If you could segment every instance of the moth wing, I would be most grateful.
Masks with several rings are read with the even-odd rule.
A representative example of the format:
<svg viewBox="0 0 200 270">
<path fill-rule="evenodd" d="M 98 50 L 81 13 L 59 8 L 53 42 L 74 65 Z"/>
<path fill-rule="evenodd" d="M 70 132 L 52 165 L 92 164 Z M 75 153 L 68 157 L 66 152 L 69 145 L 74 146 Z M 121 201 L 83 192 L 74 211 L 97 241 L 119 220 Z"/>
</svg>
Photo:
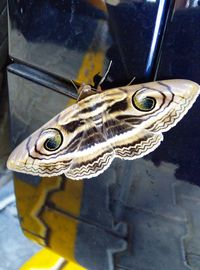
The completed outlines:
<svg viewBox="0 0 200 270">
<path fill-rule="evenodd" d="M 149 121 L 147 129 L 153 132 L 165 132 L 173 127 L 182 119 L 192 106 L 196 100 L 199 94 L 199 85 L 193 82 L 185 80 L 171 80 L 167 81 L 162 81 L 158 82 L 160 89 L 164 94 L 166 92 L 166 88 L 171 94 L 170 104 L 153 119 L 156 121 Z"/>
<path fill-rule="evenodd" d="M 174 102 L 174 106 L 171 106 L 167 113 L 165 114 L 160 114 L 156 121 L 153 121 L 149 124 L 148 129 L 149 131 L 156 132 L 165 132 L 172 128 L 173 127 L 181 120 L 191 107 L 193 104 L 195 100 L 194 101 L 194 97 L 191 96 L 191 97 L 187 99 L 183 98 L 182 101 L 180 98 L 176 97 L 176 100 L 178 101 L 172 101 Z M 183 101 L 184 99 L 184 103 Z"/>
<path fill-rule="evenodd" d="M 134 122 L 134 117 L 130 115 L 130 118 L 128 114 L 123 120 L 119 120 L 116 118 L 112 117 L 108 114 L 105 114 L 104 123 L 105 131 L 115 153 L 115 157 L 118 157 L 124 159 L 135 159 L 143 156 L 149 153 L 158 147 L 163 139 L 162 133 L 157 133 L 151 132 L 139 126 L 133 124 Z"/>
<path fill-rule="evenodd" d="M 106 129 L 116 156 L 125 159 L 133 159 L 141 157 L 147 154 L 157 148 L 163 139 L 162 133 L 167 131 L 178 123 L 192 106 L 199 94 L 199 85 L 193 82 L 185 80 L 168 80 L 170 81 L 153 82 L 148 84 L 148 87 L 143 87 L 158 93 L 157 98 L 162 97 L 163 101 L 161 102 L 160 109 L 151 113 L 141 112 L 140 115 L 135 115 L 128 111 L 119 111 L 119 113 L 114 115 L 106 113 L 105 118 L 105 123 Z M 124 88 L 125 90 L 132 89 L 132 85 Z M 131 90 L 130 92 L 132 96 Z"/>
<path fill-rule="evenodd" d="M 133 159 L 140 158 L 148 154 L 156 149 L 160 144 L 163 139 L 163 135 L 161 133 L 157 133 L 149 132 L 146 130 L 142 130 L 128 134 L 124 134 L 123 139 L 119 139 L 112 143 L 115 152 L 115 156 L 124 159 L 132 160 Z"/>
<path fill-rule="evenodd" d="M 109 167 L 111 163 L 114 158 L 114 150 L 107 141 L 103 133 L 101 128 L 99 128 L 92 123 L 87 123 L 86 126 L 76 150 L 77 155 L 73 159 L 69 168 L 66 172 L 64 172 L 67 178 L 75 179 L 77 180 L 85 178 L 91 178 L 97 176 Z"/>
</svg>

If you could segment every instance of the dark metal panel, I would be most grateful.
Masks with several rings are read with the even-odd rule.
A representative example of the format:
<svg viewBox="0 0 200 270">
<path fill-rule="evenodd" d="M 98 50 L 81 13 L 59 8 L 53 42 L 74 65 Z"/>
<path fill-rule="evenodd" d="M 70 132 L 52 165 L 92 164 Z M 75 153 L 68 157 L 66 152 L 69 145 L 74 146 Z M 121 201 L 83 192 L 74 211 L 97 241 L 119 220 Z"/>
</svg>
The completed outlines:
<svg viewBox="0 0 200 270">
<path fill-rule="evenodd" d="M 99 52 L 105 55 L 104 63 L 106 68 L 108 61 L 112 60 L 113 64 L 109 76 L 111 81 L 122 84 L 136 76 L 136 81 L 147 80 L 152 76 L 152 71 L 168 11 L 170 1 L 166 0 L 144 1 L 107 1 L 106 5 L 101 4 L 100 6 L 94 4 L 99 1 L 56 1 L 48 0 L 42 1 L 34 0 L 18 0 L 20 1 L 9 0 L 9 20 L 10 56 L 17 60 L 59 76 L 63 78 L 75 79 L 82 64 L 86 52 L 90 51 L 95 54 Z M 92 60 L 88 65 L 93 65 Z"/>
<path fill-rule="evenodd" d="M 200 67 L 199 63 L 200 59 L 200 52 L 199 48 L 200 40 L 200 29 L 199 25 L 200 19 L 200 12 L 199 1 L 176 1 L 175 9 L 172 16 L 169 21 L 161 50 L 160 63 L 157 72 L 157 79 L 172 78 L 180 78 L 193 80 L 198 83 L 200 83 Z M 154 162 L 158 165 L 163 161 L 165 161 L 176 164 L 178 167 L 176 173 L 177 178 L 200 185 L 200 165 L 200 157 L 199 153 L 200 145 L 200 130 L 199 119 L 200 111 L 199 112 L 200 103 L 199 98 L 190 111 L 176 127 L 165 134 L 165 140 L 157 150 L 150 155 Z"/>
<path fill-rule="evenodd" d="M 58 113 L 66 108 L 69 98 L 47 88 L 38 84 L 32 82 L 9 71 L 8 74 L 9 98 L 10 112 L 10 117 L 12 136 L 12 140 L 14 147 L 18 144 L 30 134 L 44 124 L 54 116 Z"/>
<path fill-rule="evenodd" d="M 109 20 L 111 35 L 114 41 L 112 46 L 109 48 L 108 53 L 109 57 L 114 59 L 118 65 L 116 64 L 114 72 L 116 77 L 123 72 L 120 79 L 136 77 L 136 82 L 152 80 L 153 78 L 154 66 L 156 62 L 157 55 L 165 26 L 167 16 L 171 7 L 170 2 L 172 1 L 163 0 L 159 1 L 122 1 L 117 5 L 114 4 L 115 1 L 108 1 Z"/>
<path fill-rule="evenodd" d="M 200 10 L 199 1 L 177 1 L 172 15 L 167 26 L 163 44 L 161 51 L 160 62 L 157 68 L 157 78 L 161 79 L 168 78 L 180 78 L 193 80 L 200 84 L 200 67 L 199 63 L 200 57 L 200 52 L 199 48 L 200 40 Z"/>
<path fill-rule="evenodd" d="M 95 8 L 85 1 L 55 1 L 47 0 L 43 1 L 33 0 L 28 1 L 24 0 L 17 1 L 11 0 L 9 4 L 10 32 L 9 31 L 10 45 L 10 56 L 29 65 L 36 67 L 65 78 L 75 79 L 78 71 L 82 63 L 85 51 L 91 48 L 93 51 L 103 50 L 105 51 L 107 32 L 104 12 Z M 97 31 L 99 37 L 95 36 Z"/>
<path fill-rule="evenodd" d="M 35 69 L 22 64 L 17 64 L 16 63 L 9 65 L 8 68 L 7 68 L 9 72 L 24 78 L 25 79 L 29 80 L 47 88 L 55 91 L 59 93 L 76 99 L 78 94 L 72 82 L 67 83 L 66 81 L 59 79 L 55 76 L 51 76 L 45 73 Z"/>
</svg>

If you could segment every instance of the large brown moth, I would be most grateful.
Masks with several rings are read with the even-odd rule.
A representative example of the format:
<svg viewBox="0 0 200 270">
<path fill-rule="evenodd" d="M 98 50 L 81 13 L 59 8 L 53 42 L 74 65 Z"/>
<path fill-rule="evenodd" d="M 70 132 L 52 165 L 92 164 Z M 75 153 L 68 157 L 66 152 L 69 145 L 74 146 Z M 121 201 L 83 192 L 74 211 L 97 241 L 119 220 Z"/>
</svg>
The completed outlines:
<svg viewBox="0 0 200 270">
<path fill-rule="evenodd" d="M 109 167 L 115 157 L 132 160 L 144 156 L 157 148 L 163 139 L 162 133 L 168 130 L 177 124 L 192 106 L 199 94 L 199 85 L 191 81 L 185 80 L 166 80 L 116 88 L 93 94 L 90 86 L 86 85 L 82 87 L 83 98 L 76 103 L 63 111 L 31 135 L 16 148 L 11 154 L 8 160 L 7 165 L 9 169 L 20 172 L 34 175 L 45 176 L 56 176 L 64 173 L 67 178 L 76 179 L 90 178 L 99 175 Z"/>
</svg>

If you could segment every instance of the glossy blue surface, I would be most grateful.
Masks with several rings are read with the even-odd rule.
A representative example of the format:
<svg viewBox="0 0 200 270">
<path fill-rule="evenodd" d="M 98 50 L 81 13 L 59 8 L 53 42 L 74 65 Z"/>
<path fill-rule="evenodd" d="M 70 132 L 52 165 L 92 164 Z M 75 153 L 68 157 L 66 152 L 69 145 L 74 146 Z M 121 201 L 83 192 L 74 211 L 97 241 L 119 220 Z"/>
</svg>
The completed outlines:
<svg viewBox="0 0 200 270">
<path fill-rule="evenodd" d="M 123 1 L 117 5 L 113 5 L 115 1 L 110 1 L 105 7 L 105 11 L 91 4 L 92 1 L 55 1 L 47 0 L 43 1 L 31 0 L 26 1 L 22 0 L 17 1 L 9 0 L 10 36 L 10 56 L 19 61 L 66 79 L 75 79 L 77 75 L 85 54 L 89 50 L 94 52 L 103 51 L 105 55 L 104 63 L 106 68 L 109 61 L 112 60 L 113 64 L 109 75 L 110 81 L 114 81 L 114 85 L 119 84 L 127 83 L 135 76 L 137 81 L 149 80 L 153 76 L 152 72 L 155 61 L 161 33 L 162 33 L 168 5 L 167 0 L 158 1 Z"/>
<path fill-rule="evenodd" d="M 200 51 L 199 47 L 200 43 L 200 9 L 198 1 L 189 1 L 185 3 L 176 0 L 176 5 L 173 12 L 169 18 L 161 49 L 159 64 L 157 67 L 157 74 L 154 76 L 158 79 L 165 79 L 176 78 L 192 80 L 200 84 Z M 177 178 L 200 185 L 200 181 L 199 177 L 200 173 L 200 157 L 199 153 L 200 145 L 200 127 L 199 123 L 200 111 L 200 99 L 198 99 L 190 111 L 175 128 L 165 134 L 165 140 L 157 150 L 149 156 L 158 165 L 163 161 L 174 163 L 178 166 L 176 173 Z"/>
</svg>

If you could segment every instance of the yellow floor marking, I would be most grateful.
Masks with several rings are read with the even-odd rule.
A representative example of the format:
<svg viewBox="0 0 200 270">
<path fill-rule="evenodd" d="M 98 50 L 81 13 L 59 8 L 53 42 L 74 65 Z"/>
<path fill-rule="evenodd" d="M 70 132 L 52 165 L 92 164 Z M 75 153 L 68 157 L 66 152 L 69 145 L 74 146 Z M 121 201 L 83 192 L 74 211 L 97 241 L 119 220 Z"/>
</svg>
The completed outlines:
<svg viewBox="0 0 200 270">
<path fill-rule="evenodd" d="M 86 268 L 83 268 L 83 267 L 71 262 L 68 262 L 63 258 L 50 250 L 46 249 L 43 249 L 37 253 L 26 262 L 19 270 L 86 270 Z"/>
</svg>

